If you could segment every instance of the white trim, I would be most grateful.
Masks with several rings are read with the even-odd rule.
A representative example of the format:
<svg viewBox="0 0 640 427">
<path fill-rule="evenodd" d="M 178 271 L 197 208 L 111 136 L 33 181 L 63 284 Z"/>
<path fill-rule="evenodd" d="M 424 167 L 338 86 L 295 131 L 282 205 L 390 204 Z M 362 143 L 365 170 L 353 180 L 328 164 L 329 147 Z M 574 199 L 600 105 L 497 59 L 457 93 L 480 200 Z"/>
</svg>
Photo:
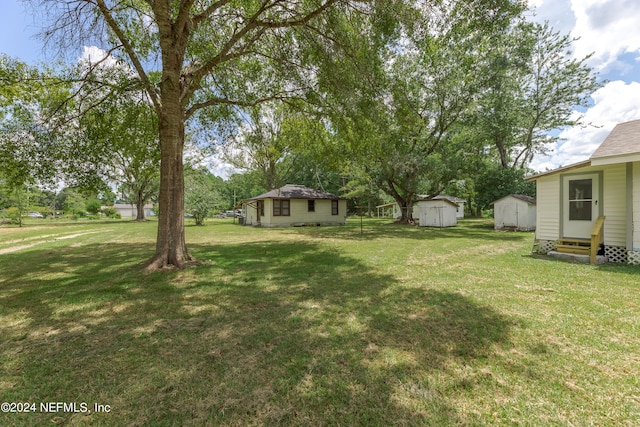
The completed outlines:
<svg viewBox="0 0 640 427">
<path fill-rule="evenodd" d="M 524 179 L 527 181 L 532 181 L 545 176 L 551 175 L 568 171 L 572 169 L 586 167 L 591 166 L 591 160 L 584 161 L 565 166 L 549 171 L 539 173 L 526 178 Z"/>
<path fill-rule="evenodd" d="M 632 162 L 640 161 L 640 153 L 633 154 L 626 154 L 613 156 L 594 158 L 591 159 L 591 164 L 594 166 L 599 166 L 616 164 Z"/>
</svg>

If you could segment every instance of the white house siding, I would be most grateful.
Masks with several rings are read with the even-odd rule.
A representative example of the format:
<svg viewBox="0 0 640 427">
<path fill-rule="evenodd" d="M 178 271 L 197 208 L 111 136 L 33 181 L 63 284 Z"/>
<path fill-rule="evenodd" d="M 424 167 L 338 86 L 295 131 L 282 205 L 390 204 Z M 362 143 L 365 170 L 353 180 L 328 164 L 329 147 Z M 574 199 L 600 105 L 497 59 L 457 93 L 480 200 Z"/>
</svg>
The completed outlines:
<svg viewBox="0 0 640 427">
<path fill-rule="evenodd" d="M 626 240 L 627 238 L 626 227 L 627 205 L 626 184 L 626 164 L 617 164 L 603 167 L 603 192 L 604 198 L 603 213 L 606 217 L 604 225 L 604 244 L 610 246 L 626 247 Z"/>
<path fill-rule="evenodd" d="M 244 225 L 256 225 L 258 221 L 257 214 L 257 203 L 255 201 L 249 204 L 245 204 L 243 213 L 244 215 Z"/>
<path fill-rule="evenodd" d="M 114 207 L 119 214 L 120 214 L 122 218 L 137 218 L 137 206 L 133 204 L 116 204 L 112 207 Z M 153 209 L 153 205 L 149 204 L 145 204 L 144 209 L 145 217 L 154 216 Z"/>
<path fill-rule="evenodd" d="M 632 182 L 633 221 L 632 246 L 634 252 L 640 253 L 640 162 L 634 162 L 632 172 L 633 177 Z M 640 259 L 638 259 L 638 263 L 640 263 Z"/>
<path fill-rule="evenodd" d="M 283 227 L 303 225 L 338 225 L 346 223 L 347 200 L 338 200 L 338 215 L 331 215 L 331 200 L 327 199 L 315 199 L 315 212 L 308 212 L 308 199 L 289 199 L 290 203 L 290 216 L 273 216 L 273 199 L 264 199 L 264 205 L 265 215 L 260 218 L 260 225 L 264 227 Z M 253 220 L 251 225 L 257 225 L 257 221 Z"/>
<path fill-rule="evenodd" d="M 548 176 L 541 177 L 537 180 L 536 215 L 536 238 L 539 240 L 556 241 L 559 237 L 560 229 L 560 175 L 557 174 Z"/>
</svg>

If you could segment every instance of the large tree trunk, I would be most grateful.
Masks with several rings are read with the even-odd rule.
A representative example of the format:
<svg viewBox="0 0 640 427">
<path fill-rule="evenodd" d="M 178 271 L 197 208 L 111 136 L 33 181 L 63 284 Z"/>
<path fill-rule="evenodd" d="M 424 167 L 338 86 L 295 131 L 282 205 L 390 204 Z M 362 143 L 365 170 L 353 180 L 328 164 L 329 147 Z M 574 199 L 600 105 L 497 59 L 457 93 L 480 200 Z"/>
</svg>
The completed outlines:
<svg viewBox="0 0 640 427">
<path fill-rule="evenodd" d="M 414 224 L 413 213 L 413 203 L 409 201 L 402 199 L 396 199 L 397 202 L 401 211 L 401 217 L 399 222 L 403 224 Z"/>
<path fill-rule="evenodd" d="M 145 201 L 143 196 L 142 191 L 138 191 L 136 195 L 136 201 L 137 213 L 136 220 L 139 221 L 144 221 L 145 219 L 145 214 L 144 207 Z"/>
<path fill-rule="evenodd" d="M 509 167 L 509 160 L 506 147 L 504 138 L 500 137 L 496 137 L 495 141 L 496 147 L 498 151 L 500 160 L 502 167 L 506 167 L 505 168 Z"/>
<path fill-rule="evenodd" d="M 413 209 L 413 203 L 414 195 L 403 191 L 399 191 L 394 183 L 391 179 L 387 179 L 387 187 L 384 191 L 388 194 L 392 196 L 398 205 L 400 209 L 401 213 L 401 217 L 399 222 L 403 224 L 414 224 L 413 215 L 412 217 Z"/>
<path fill-rule="evenodd" d="M 193 259 L 189 254 L 186 246 L 184 228 L 184 185 L 183 162 L 184 130 L 184 116 L 180 105 L 179 96 L 171 97 L 170 91 L 175 89 L 165 82 L 162 97 L 163 107 L 159 125 L 159 131 L 161 150 L 161 164 L 158 224 L 156 251 L 147 268 L 149 270 L 154 270 L 172 265 L 179 268 L 183 268 L 187 262 Z"/>
<path fill-rule="evenodd" d="M 398 205 L 401 212 L 401 218 L 397 221 L 402 224 L 414 224 L 413 215 L 413 201 L 405 198 L 396 192 L 394 199 Z"/>
</svg>

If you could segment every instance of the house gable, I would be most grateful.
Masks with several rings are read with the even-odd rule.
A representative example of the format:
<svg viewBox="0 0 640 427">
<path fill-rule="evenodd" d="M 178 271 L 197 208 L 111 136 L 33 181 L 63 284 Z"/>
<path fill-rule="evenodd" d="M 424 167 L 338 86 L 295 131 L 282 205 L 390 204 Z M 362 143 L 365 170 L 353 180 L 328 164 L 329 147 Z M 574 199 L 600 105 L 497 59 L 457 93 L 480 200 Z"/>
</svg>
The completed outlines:
<svg viewBox="0 0 640 427">
<path fill-rule="evenodd" d="M 640 161 L 640 120 L 635 120 L 629 122 L 617 124 L 614 128 L 596 150 L 590 158 L 591 164 L 595 166 L 602 165 L 632 162 Z"/>
</svg>

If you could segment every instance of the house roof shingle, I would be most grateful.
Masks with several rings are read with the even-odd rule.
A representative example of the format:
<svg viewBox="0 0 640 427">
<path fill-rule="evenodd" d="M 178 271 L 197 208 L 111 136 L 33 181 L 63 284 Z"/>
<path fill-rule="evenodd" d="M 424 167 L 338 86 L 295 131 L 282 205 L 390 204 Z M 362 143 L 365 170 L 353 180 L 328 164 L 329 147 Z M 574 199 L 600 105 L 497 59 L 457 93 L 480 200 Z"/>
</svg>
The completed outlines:
<svg viewBox="0 0 640 427">
<path fill-rule="evenodd" d="M 591 157 L 591 159 L 597 159 L 606 157 L 627 155 L 640 153 L 640 120 L 635 120 L 616 125 L 603 142 L 596 150 Z"/>
<path fill-rule="evenodd" d="M 248 199 L 249 200 L 259 200 L 271 198 L 278 199 L 329 199 L 336 200 L 341 199 L 340 197 L 330 193 L 320 191 L 299 185 L 288 184 L 278 189 L 275 189 L 261 195 Z"/>
<path fill-rule="evenodd" d="M 536 204 L 536 199 L 533 197 L 527 195 L 517 194 L 511 194 L 510 196 L 515 198 L 526 202 L 532 204 Z"/>
</svg>

